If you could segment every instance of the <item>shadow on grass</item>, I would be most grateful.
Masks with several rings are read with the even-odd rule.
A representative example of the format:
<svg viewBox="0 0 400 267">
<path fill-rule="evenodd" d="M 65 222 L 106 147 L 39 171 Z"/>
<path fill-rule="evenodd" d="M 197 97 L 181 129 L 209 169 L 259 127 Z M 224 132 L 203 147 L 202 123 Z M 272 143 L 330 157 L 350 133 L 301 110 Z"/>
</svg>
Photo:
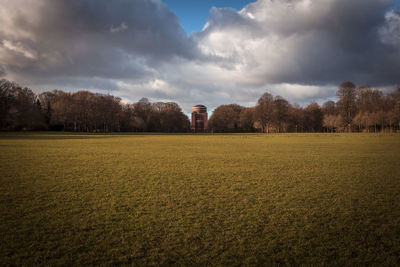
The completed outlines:
<svg viewBox="0 0 400 267">
<path fill-rule="evenodd" d="M 123 132 L 101 133 L 70 132 L 54 132 L 48 131 L 36 132 L 32 131 L 20 132 L 0 132 L 0 140 L 9 139 L 39 140 L 57 140 L 80 139 L 95 139 L 104 138 L 127 137 L 137 137 L 160 136 L 196 136 L 201 137 L 210 136 L 218 136 L 224 138 L 240 137 L 243 138 L 253 137 L 266 138 L 275 138 L 284 136 L 285 138 L 292 137 L 298 138 L 301 137 L 307 138 L 313 136 L 314 138 L 327 136 L 334 137 L 343 137 L 353 135 L 359 135 L 371 137 L 382 136 L 398 136 L 398 134 L 392 133 L 387 133 L 383 134 L 377 133 L 280 133 L 276 134 L 254 133 L 173 133 L 151 132 Z"/>
<path fill-rule="evenodd" d="M 134 137 L 157 136 L 183 135 L 194 135 L 191 133 L 173 133 L 141 132 L 124 132 L 102 133 L 94 133 L 72 132 L 0 132 L 0 139 L 22 139 L 45 140 L 50 139 L 54 140 L 77 139 L 93 139 L 104 138 L 127 137 Z"/>
</svg>

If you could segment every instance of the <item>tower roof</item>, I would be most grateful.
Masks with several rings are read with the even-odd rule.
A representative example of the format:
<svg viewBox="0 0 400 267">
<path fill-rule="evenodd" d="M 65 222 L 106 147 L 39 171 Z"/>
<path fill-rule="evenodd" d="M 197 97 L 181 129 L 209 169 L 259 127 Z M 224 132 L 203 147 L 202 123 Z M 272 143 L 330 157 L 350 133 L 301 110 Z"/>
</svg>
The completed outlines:
<svg viewBox="0 0 400 267">
<path fill-rule="evenodd" d="M 192 113 L 207 113 L 207 107 L 203 105 L 199 105 L 201 104 L 194 106 L 192 109 Z"/>
</svg>

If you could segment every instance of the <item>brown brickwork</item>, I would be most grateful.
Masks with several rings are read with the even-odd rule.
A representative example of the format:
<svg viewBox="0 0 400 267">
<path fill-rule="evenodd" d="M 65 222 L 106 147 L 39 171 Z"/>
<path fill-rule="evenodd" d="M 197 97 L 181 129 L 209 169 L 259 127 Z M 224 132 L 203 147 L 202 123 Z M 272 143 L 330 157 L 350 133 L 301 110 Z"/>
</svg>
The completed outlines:
<svg viewBox="0 0 400 267">
<path fill-rule="evenodd" d="M 203 105 L 197 105 L 192 108 L 192 115 L 191 128 L 192 132 L 197 133 L 204 133 L 208 131 L 208 117 L 207 108 Z"/>
</svg>

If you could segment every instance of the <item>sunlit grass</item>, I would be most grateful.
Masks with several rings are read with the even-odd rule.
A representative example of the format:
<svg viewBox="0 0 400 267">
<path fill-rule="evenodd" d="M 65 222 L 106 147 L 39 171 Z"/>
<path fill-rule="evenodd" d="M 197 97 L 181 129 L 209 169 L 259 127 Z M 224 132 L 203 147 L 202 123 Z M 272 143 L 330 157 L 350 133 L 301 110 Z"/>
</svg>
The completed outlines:
<svg viewBox="0 0 400 267">
<path fill-rule="evenodd" d="M 319 264 L 354 265 L 367 263 L 393 265 L 399 263 L 400 247 L 400 135 L 351 134 L 221 135 L 105 135 L 35 133 L 13 134 L 0 134 L 0 262 L 4 264 L 125 264 L 242 265 L 271 264 Z"/>
</svg>

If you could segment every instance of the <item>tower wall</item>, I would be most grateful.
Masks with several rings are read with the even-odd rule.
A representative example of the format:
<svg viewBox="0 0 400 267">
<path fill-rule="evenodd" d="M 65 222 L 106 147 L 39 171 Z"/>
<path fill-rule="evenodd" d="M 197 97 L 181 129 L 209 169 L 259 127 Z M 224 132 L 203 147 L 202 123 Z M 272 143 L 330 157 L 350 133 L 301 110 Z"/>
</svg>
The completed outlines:
<svg viewBox="0 0 400 267">
<path fill-rule="evenodd" d="M 197 105 L 192 108 L 192 113 L 191 128 L 192 132 L 197 133 L 203 133 L 208 131 L 208 117 L 207 108 L 203 105 Z"/>
</svg>

